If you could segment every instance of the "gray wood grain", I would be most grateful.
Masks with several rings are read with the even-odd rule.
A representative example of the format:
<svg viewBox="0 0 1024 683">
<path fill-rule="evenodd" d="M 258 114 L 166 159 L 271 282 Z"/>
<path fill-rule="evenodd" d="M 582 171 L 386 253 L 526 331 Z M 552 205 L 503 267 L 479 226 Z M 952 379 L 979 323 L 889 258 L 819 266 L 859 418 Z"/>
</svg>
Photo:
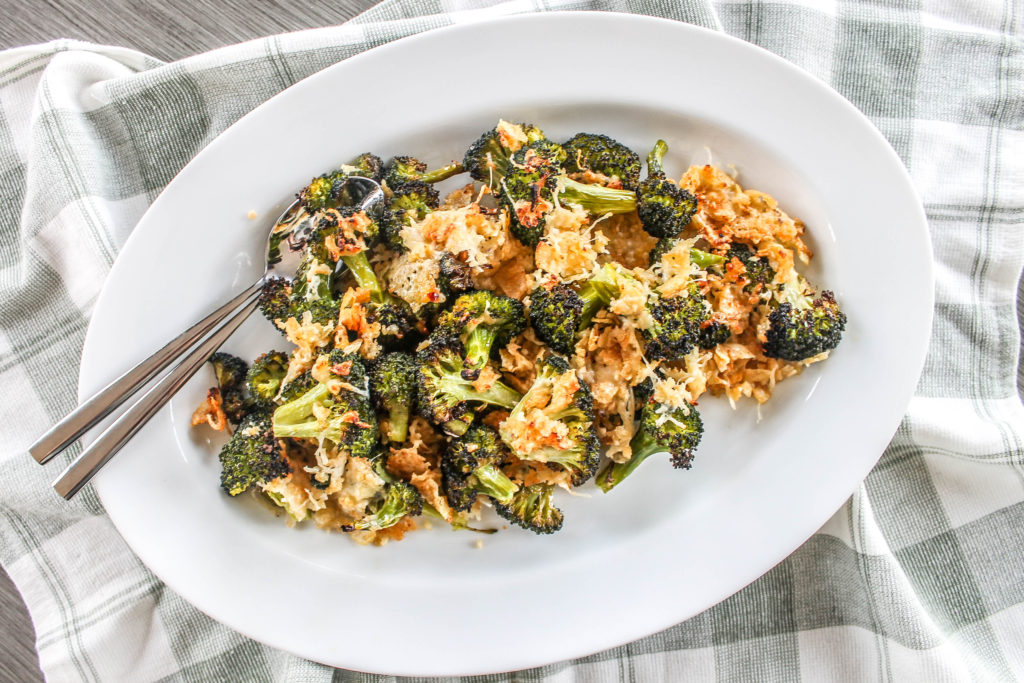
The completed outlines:
<svg viewBox="0 0 1024 683">
<path fill-rule="evenodd" d="M 163 60 L 170 61 L 219 47 L 267 35 L 341 23 L 376 4 L 376 0 L 295 1 L 291 0 L 166 0 L 159 2 L 144 0 L 0 0 L 0 49 L 49 41 L 58 38 L 71 38 L 133 48 Z M 0 659 L 0 683 L 33 683 L 43 680 L 34 644 L 34 631 L 21 597 L 6 574 L 0 569 Z"/>
</svg>

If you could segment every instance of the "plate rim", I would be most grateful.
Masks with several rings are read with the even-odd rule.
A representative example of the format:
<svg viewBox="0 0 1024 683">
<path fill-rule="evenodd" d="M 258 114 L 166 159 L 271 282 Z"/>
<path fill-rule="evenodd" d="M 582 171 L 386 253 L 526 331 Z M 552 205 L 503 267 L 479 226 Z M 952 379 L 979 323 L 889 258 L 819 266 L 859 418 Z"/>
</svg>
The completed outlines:
<svg viewBox="0 0 1024 683">
<path fill-rule="evenodd" d="M 101 318 L 97 314 L 111 305 L 108 301 L 112 296 L 108 283 L 116 280 L 123 255 L 132 253 L 145 238 L 143 228 L 152 213 L 162 210 L 170 189 L 208 156 L 216 154 L 225 137 L 238 127 L 247 125 L 269 107 L 289 94 L 296 87 L 306 87 L 333 72 L 357 68 L 364 59 L 373 59 L 373 55 L 394 50 L 409 49 L 418 42 L 436 40 L 438 35 L 485 29 L 501 24 L 559 21 L 588 21 L 592 16 L 598 21 L 631 22 L 661 26 L 670 25 L 684 33 L 691 31 L 754 50 L 800 78 L 810 79 L 826 93 L 841 100 L 852 114 L 870 129 L 902 173 L 903 190 L 910 193 L 918 207 L 917 228 L 930 257 L 925 260 L 929 293 L 927 319 L 929 332 L 934 305 L 933 287 L 934 277 L 930 235 L 921 202 L 906 170 L 889 143 L 867 118 L 832 88 L 788 61 L 760 47 L 721 32 L 690 24 L 643 15 L 597 12 L 560 11 L 510 15 L 466 24 L 457 24 L 433 29 L 399 39 L 363 52 L 311 75 L 256 107 L 222 132 L 200 151 L 168 184 L 148 209 L 126 241 L 96 302 L 85 341 L 79 375 L 79 400 L 90 388 L 88 361 L 96 335 L 94 322 Z M 688 615 L 678 619 L 652 621 L 649 628 L 624 640 L 617 636 L 609 636 L 566 651 L 565 655 L 553 660 L 548 655 L 538 659 L 523 658 L 513 666 L 517 670 L 590 654 L 655 633 L 694 615 Z M 112 521 L 131 549 L 151 571 L 192 605 L 238 632 L 272 647 L 282 647 L 223 616 L 223 610 L 207 610 L 188 597 L 193 594 L 165 577 L 164 573 L 153 568 L 136 546 L 129 540 L 115 516 L 110 515 Z M 507 664 L 498 662 L 496 668 L 454 662 L 455 666 L 391 670 L 329 661 L 324 663 L 360 670 L 399 675 L 457 675 L 511 671 Z M 828 517 L 815 522 L 808 534 L 803 532 L 809 523 L 802 526 L 799 532 L 791 533 L 790 537 L 800 536 L 800 540 L 779 550 L 769 565 L 758 570 L 747 582 L 708 604 L 708 608 L 738 591 L 764 574 L 804 543 Z M 916 357 L 915 379 L 923 367 L 930 333 L 926 331 Z M 96 490 L 104 508 L 108 509 L 108 496 L 116 496 L 116 491 L 106 491 L 102 476 L 96 480 Z M 319 661 L 325 660 L 314 653 L 297 651 L 287 648 L 300 656 Z M 864 469 L 863 476 L 868 473 L 882 453 L 885 445 Z M 845 503 L 845 497 L 828 512 L 830 516 Z M 903 413 L 913 394 L 912 387 L 903 409 Z M 95 430 L 85 439 L 90 442 L 95 436 Z M 898 418 L 892 428 L 894 433 L 899 423 Z"/>
</svg>

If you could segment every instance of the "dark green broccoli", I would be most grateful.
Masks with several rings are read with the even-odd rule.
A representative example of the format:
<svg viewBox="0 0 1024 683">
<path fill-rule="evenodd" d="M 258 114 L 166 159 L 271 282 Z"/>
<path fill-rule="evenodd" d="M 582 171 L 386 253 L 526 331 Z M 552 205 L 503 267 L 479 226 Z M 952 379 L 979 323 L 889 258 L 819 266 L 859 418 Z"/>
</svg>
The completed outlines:
<svg viewBox="0 0 1024 683">
<path fill-rule="evenodd" d="M 288 312 L 285 318 L 294 318 L 301 321 L 308 312 L 312 321 L 322 325 L 331 325 L 337 322 L 339 303 L 334 297 L 332 287 L 333 264 L 319 260 L 313 253 L 307 252 L 299 266 L 292 281 Z"/>
<path fill-rule="evenodd" d="M 222 448 L 219 454 L 221 469 L 221 485 L 229 495 L 236 496 L 251 488 L 289 474 L 291 468 L 273 431 L 269 413 L 257 410 L 245 416 L 230 439 Z"/>
<path fill-rule="evenodd" d="M 701 349 L 711 349 L 718 345 L 728 341 L 732 333 L 729 327 L 725 324 L 718 320 L 710 319 L 701 324 L 697 334 L 696 343 Z"/>
<path fill-rule="evenodd" d="M 694 248 L 690 248 L 689 253 L 690 261 L 703 270 L 707 270 L 714 267 L 720 266 L 726 262 L 727 258 L 723 256 Z M 653 268 L 654 266 L 658 265 L 665 254 L 675 248 L 680 242 L 679 238 L 670 237 L 666 237 L 658 240 L 655 246 L 649 254 L 649 267 Z"/>
<path fill-rule="evenodd" d="M 387 199 L 386 208 L 381 212 L 380 223 L 382 240 L 392 250 L 401 252 L 405 250 L 401 235 L 402 229 L 416 221 L 422 220 L 439 206 L 439 195 L 437 190 L 425 182 L 415 181 L 392 187 L 392 195 Z"/>
<path fill-rule="evenodd" d="M 690 282 L 684 294 L 670 297 L 656 296 L 647 306 L 653 320 L 653 326 L 641 331 L 645 342 L 645 353 L 650 359 L 665 360 L 677 360 L 689 353 L 694 346 L 699 344 L 700 330 L 710 322 L 711 311 L 696 282 Z"/>
<path fill-rule="evenodd" d="M 417 381 L 418 403 L 420 414 L 440 426 L 449 434 L 459 436 L 465 433 L 472 418 L 471 411 L 475 404 L 493 405 L 509 409 L 516 405 L 522 395 L 498 380 L 488 387 L 479 389 L 473 386 L 474 381 L 465 378 L 464 348 L 457 337 L 432 337 L 427 346 L 417 353 Z"/>
<path fill-rule="evenodd" d="M 381 326 L 380 343 L 388 348 L 399 346 L 409 339 L 414 331 L 415 319 L 410 308 L 406 302 L 390 294 L 382 285 L 369 261 L 368 251 L 376 242 L 379 236 L 379 225 L 365 211 L 349 208 L 330 210 L 321 213 L 307 247 L 312 254 L 327 259 L 332 263 L 344 262 L 359 287 L 369 291 L 369 310 L 371 322 L 378 322 Z M 337 305 L 334 312 L 337 317 Z"/>
<path fill-rule="evenodd" d="M 246 379 L 250 396 L 254 404 L 263 409 L 269 409 L 280 391 L 289 363 L 288 355 L 284 352 L 278 351 L 271 351 L 261 355 L 254 360 L 248 372 Z"/>
<path fill-rule="evenodd" d="M 362 518 L 350 525 L 343 525 L 341 530 L 348 532 L 359 530 L 381 530 L 391 527 L 407 516 L 419 516 L 423 511 L 424 502 L 421 495 L 414 487 L 392 476 L 385 470 L 383 457 L 377 457 L 373 462 L 373 470 L 383 481 L 383 485 L 377 495 L 370 501 Z"/>
<path fill-rule="evenodd" d="M 286 403 L 295 399 L 304 394 L 317 385 L 317 381 L 312 377 L 311 371 L 306 371 L 290 381 L 284 384 L 275 403 L 281 404 Z"/>
<path fill-rule="evenodd" d="M 382 162 L 377 156 L 367 153 L 356 158 L 349 164 L 342 165 L 339 169 L 313 179 L 310 184 L 299 193 L 299 199 L 304 209 L 309 213 L 351 205 L 357 202 L 346 190 L 346 181 L 349 177 L 356 176 L 366 177 L 379 182 L 381 178 Z"/>
<path fill-rule="evenodd" d="M 555 208 L 556 202 L 577 205 L 594 215 L 630 213 L 636 209 L 636 196 L 632 191 L 610 188 L 595 184 L 586 184 L 570 179 L 558 167 L 541 165 L 534 168 L 509 167 L 502 182 L 500 200 L 510 219 L 510 231 L 525 245 L 535 247 L 544 233 L 547 217 Z"/>
<path fill-rule="evenodd" d="M 261 312 L 272 324 L 278 320 L 286 320 L 291 314 L 291 298 L 292 286 L 290 280 L 277 276 L 270 276 L 265 280 L 258 298 L 258 305 Z"/>
<path fill-rule="evenodd" d="M 467 379 L 476 379 L 490 357 L 492 352 L 508 344 L 511 339 L 526 328 L 526 319 L 522 302 L 484 289 L 458 296 L 449 309 L 440 315 L 433 334 L 437 336 L 457 336 L 465 347 L 465 364 L 468 372 L 463 373 Z"/>
<path fill-rule="evenodd" d="M 529 461 L 553 464 L 570 472 L 574 486 L 580 485 L 592 477 L 596 471 L 600 460 L 600 447 L 594 422 L 593 401 L 589 386 L 579 378 L 564 359 L 558 356 L 550 356 L 539 365 L 535 381 L 499 428 L 501 438 L 518 458 Z M 525 437 L 521 432 L 527 425 L 532 425 L 533 419 L 527 415 L 539 409 L 548 421 L 561 424 L 564 428 L 538 439 L 535 434 Z"/>
<path fill-rule="evenodd" d="M 495 191 L 499 188 L 508 169 L 512 154 L 522 146 L 546 138 L 539 128 L 529 124 L 513 124 L 500 120 L 496 127 L 482 134 L 468 149 L 464 157 L 463 165 L 473 179 L 485 184 Z"/>
<path fill-rule="evenodd" d="M 463 172 L 465 169 L 461 163 L 453 162 L 446 166 L 431 171 L 427 171 L 427 164 L 412 156 L 395 156 L 385 169 L 384 180 L 390 188 L 394 189 L 404 184 L 412 182 L 436 183 Z"/>
<path fill-rule="evenodd" d="M 460 437 L 451 441 L 441 460 L 442 486 L 450 507 L 457 512 L 467 511 L 471 509 L 478 495 L 490 496 L 495 501 L 508 504 L 519 487 L 501 471 L 500 466 L 508 460 L 508 450 L 495 429 L 485 425 L 474 424 Z"/>
<path fill-rule="evenodd" d="M 659 140 L 648 158 L 649 173 L 647 178 L 638 185 L 636 193 L 637 211 L 644 230 L 654 237 L 675 237 L 688 225 L 697 208 L 697 199 L 687 190 L 680 187 L 665 176 L 661 162 L 667 148 L 666 142 Z"/>
<path fill-rule="evenodd" d="M 753 291 L 760 286 L 761 290 L 768 287 L 773 283 L 775 276 L 775 271 L 766 257 L 758 257 L 750 246 L 742 243 L 733 243 L 726 255 L 729 260 L 736 258 L 744 267 L 745 271 L 744 275 L 748 282 L 744 289 L 748 291 Z"/>
<path fill-rule="evenodd" d="M 246 376 L 248 369 L 246 362 L 240 358 L 224 352 L 216 352 L 208 359 L 214 370 L 221 398 L 221 406 L 231 425 L 238 425 L 250 408 L 250 403 L 246 396 Z"/>
<path fill-rule="evenodd" d="M 334 349 L 327 355 L 327 364 L 328 374 L 347 385 L 344 388 L 355 392 L 361 396 L 369 396 L 369 373 L 361 356 L 355 353 L 347 353 L 340 349 Z"/>
<path fill-rule="evenodd" d="M 604 134 L 578 133 L 563 145 L 567 156 L 565 163 L 566 170 L 570 173 L 584 173 L 589 172 L 599 174 L 609 179 L 609 184 L 614 186 L 616 179 L 621 187 L 630 190 L 635 189 L 639 181 L 641 166 L 640 157 L 627 147 Z"/>
<path fill-rule="evenodd" d="M 300 396 L 284 403 L 274 411 L 272 420 L 274 433 L 278 438 L 302 438 L 330 441 L 354 456 L 365 457 L 371 454 L 378 441 L 378 431 L 375 414 L 369 402 L 354 392 L 343 390 L 335 395 L 326 384 L 318 383 Z"/>
<path fill-rule="evenodd" d="M 609 264 L 604 266 L 577 291 L 565 283 L 559 283 L 549 288 L 542 286 L 533 291 L 530 296 L 529 320 L 537 336 L 555 351 L 565 355 L 572 355 L 578 337 L 590 324 L 594 316 L 620 293 L 619 281 L 620 271 L 614 266 Z"/>
<path fill-rule="evenodd" d="M 394 352 L 383 355 L 371 366 L 369 388 L 371 399 L 378 410 L 386 416 L 386 435 L 389 441 L 399 443 L 407 440 L 410 415 L 416 403 L 416 382 L 417 374 L 415 357 L 411 354 L 403 352 Z"/>
<path fill-rule="evenodd" d="M 689 404 L 681 408 L 672 409 L 649 398 L 641 409 L 638 430 L 630 444 L 632 455 L 631 459 L 622 463 L 610 463 L 597 475 L 596 485 L 607 493 L 629 475 L 650 455 L 667 452 L 672 466 L 681 469 L 690 469 L 694 451 L 697 447 L 703 434 L 703 423 L 695 406 Z"/>
<path fill-rule="evenodd" d="M 470 266 L 454 257 L 451 253 L 446 252 L 441 255 L 439 262 L 439 271 L 437 281 L 438 287 L 447 299 L 473 289 L 472 272 Z"/>
<path fill-rule="evenodd" d="M 783 301 L 769 315 L 769 324 L 763 349 L 766 356 L 791 361 L 804 360 L 833 349 L 839 344 L 848 318 L 840 309 L 831 291 L 826 290 L 816 295 L 814 288 L 803 278 L 798 276 L 777 293 Z"/>
<path fill-rule="evenodd" d="M 530 143 L 522 147 L 512 155 L 511 161 L 512 165 L 529 170 L 534 170 L 545 167 L 553 167 L 560 168 L 565 162 L 567 158 L 566 150 L 559 144 L 547 139 L 542 139 Z"/>
<path fill-rule="evenodd" d="M 539 534 L 548 534 L 553 533 L 561 529 L 563 522 L 563 512 L 552 504 L 552 498 L 555 487 L 550 484 L 539 483 L 521 489 L 514 494 L 511 501 L 507 505 L 495 502 L 494 509 L 499 516 L 529 531 Z"/>
</svg>

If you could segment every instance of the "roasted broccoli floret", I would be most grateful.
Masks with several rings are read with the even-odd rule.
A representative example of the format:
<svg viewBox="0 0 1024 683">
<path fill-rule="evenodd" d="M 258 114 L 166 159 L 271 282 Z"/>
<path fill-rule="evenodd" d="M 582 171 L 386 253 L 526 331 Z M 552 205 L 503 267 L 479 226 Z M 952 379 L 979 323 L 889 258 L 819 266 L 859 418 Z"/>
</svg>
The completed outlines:
<svg viewBox="0 0 1024 683">
<path fill-rule="evenodd" d="M 417 374 L 415 357 L 411 354 L 403 352 L 395 352 L 383 355 L 371 366 L 369 388 L 371 399 L 378 410 L 386 416 L 386 435 L 389 441 L 399 443 L 407 440 L 410 415 L 416 403 L 416 384 Z"/>
<path fill-rule="evenodd" d="M 592 214 L 597 215 L 628 213 L 636 210 L 636 195 L 631 191 L 578 182 L 569 178 L 558 167 L 541 165 L 534 168 L 517 167 L 513 164 L 508 170 L 502 182 L 500 200 L 510 219 L 510 231 L 525 245 L 535 247 L 544 233 L 547 217 L 558 203 L 578 205 Z"/>
<path fill-rule="evenodd" d="M 630 443 L 632 455 L 629 461 L 621 463 L 609 463 L 596 477 L 596 485 L 607 493 L 630 474 L 648 457 L 656 453 L 668 453 L 672 467 L 689 470 L 693 457 L 693 452 L 697 447 L 703 433 L 703 423 L 695 406 L 688 404 L 680 408 L 672 408 L 658 403 L 650 397 L 641 409 L 638 431 Z"/>
<path fill-rule="evenodd" d="M 263 409 L 269 409 L 281 389 L 283 381 L 286 375 L 289 362 L 288 356 L 285 352 L 277 351 L 271 351 L 261 355 L 254 360 L 248 372 L 246 379 L 250 395 L 254 404 Z"/>
<path fill-rule="evenodd" d="M 308 311 L 313 322 L 324 325 L 331 325 L 335 323 L 338 315 L 338 302 L 334 297 L 332 289 L 332 276 L 334 268 L 332 263 L 319 260 L 313 253 L 307 252 L 299 266 L 292 282 L 288 312 L 282 319 L 293 318 L 302 321 Z"/>
<path fill-rule="evenodd" d="M 222 401 L 221 406 L 230 424 L 237 425 L 250 409 L 250 403 L 246 396 L 246 378 L 248 367 L 245 361 L 240 358 L 224 352 L 216 352 L 208 359 L 213 367 Z"/>
<path fill-rule="evenodd" d="M 689 251 L 689 257 L 692 263 L 693 263 L 703 270 L 722 265 L 727 261 L 726 257 L 698 249 L 692 247 Z M 667 237 L 658 240 L 655 246 L 649 254 L 649 267 L 653 268 L 660 263 L 663 256 L 668 252 L 674 249 L 680 242 L 679 238 Z"/>
<path fill-rule="evenodd" d="M 439 269 L 437 281 L 438 287 L 447 299 L 473 289 L 472 272 L 470 266 L 454 257 L 452 254 L 446 252 L 441 255 L 439 262 Z"/>
<path fill-rule="evenodd" d="M 702 349 L 711 349 L 718 345 L 727 342 L 732 334 L 730 328 L 725 324 L 718 320 L 710 319 L 701 324 L 696 337 L 696 344 Z"/>
<path fill-rule="evenodd" d="M 500 381 L 496 381 L 488 387 L 476 387 L 473 380 L 467 379 L 463 374 L 467 369 L 464 361 L 465 351 L 458 337 L 432 337 L 427 346 L 417 353 L 417 381 L 418 403 L 420 414 L 443 428 L 448 433 L 458 437 L 465 433 L 472 418 L 471 411 L 475 404 L 493 405 L 509 409 L 516 405 L 522 395 Z"/>
<path fill-rule="evenodd" d="M 566 150 L 556 142 L 546 139 L 542 139 L 530 143 L 522 147 L 512 155 L 512 166 L 533 170 L 545 167 L 553 167 L 560 168 L 565 162 L 567 158 Z"/>
<path fill-rule="evenodd" d="M 269 412 L 256 410 L 244 417 L 232 437 L 222 448 L 219 454 L 221 466 L 221 485 L 229 495 L 236 496 L 250 488 L 289 474 L 291 468 L 273 431 Z"/>
<path fill-rule="evenodd" d="M 553 533 L 561 529 L 563 522 L 563 512 L 552 504 L 552 498 L 555 486 L 550 484 L 539 483 L 521 489 L 514 494 L 511 501 L 507 505 L 498 502 L 494 502 L 494 508 L 498 515 L 512 523 L 534 533 L 543 534 Z"/>
<path fill-rule="evenodd" d="M 514 124 L 501 120 L 494 128 L 482 134 L 468 149 L 462 163 L 473 179 L 486 184 L 494 190 L 500 187 L 503 178 L 509 166 L 512 154 L 521 147 L 545 138 L 543 132 L 538 128 L 529 124 Z"/>
<path fill-rule="evenodd" d="M 565 163 L 566 170 L 570 173 L 594 173 L 608 178 L 603 184 L 620 187 L 630 190 L 635 189 L 639 181 L 641 166 L 640 157 L 627 147 L 606 135 L 586 133 L 578 133 L 563 145 L 567 156 Z"/>
<path fill-rule="evenodd" d="M 769 315 L 769 323 L 763 348 L 766 356 L 791 361 L 804 360 L 833 349 L 839 344 L 847 320 L 846 316 L 840 309 L 831 291 L 826 290 L 817 295 L 814 287 L 802 277 L 798 276 L 778 291 L 777 296 L 782 301 Z"/>
<path fill-rule="evenodd" d="M 662 168 L 662 159 L 667 149 L 667 144 L 662 140 L 658 140 L 648 159 L 648 177 L 637 186 L 637 211 L 644 230 L 654 237 L 675 237 L 688 225 L 697 208 L 697 198 L 687 190 L 680 187 L 666 177 Z"/>
<path fill-rule="evenodd" d="M 728 259 L 737 259 L 744 267 L 745 271 L 744 275 L 749 283 L 743 288 L 751 292 L 760 285 L 761 289 L 769 287 L 773 283 L 775 276 L 775 271 L 766 257 L 759 257 L 748 245 L 741 243 L 733 243 L 726 255 Z"/>
<path fill-rule="evenodd" d="M 356 176 L 366 177 L 379 182 L 381 178 L 382 164 L 380 158 L 366 152 L 355 159 L 351 163 L 342 165 L 339 169 L 313 179 L 309 185 L 300 192 L 299 199 L 304 209 L 309 213 L 355 204 L 354 198 L 346 191 L 345 182 L 349 177 Z"/>
<path fill-rule="evenodd" d="M 465 434 L 450 443 L 441 460 L 442 484 L 445 496 L 454 511 L 468 511 L 473 505 L 478 495 L 490 496 L 495 501 L 508 504 L 519 487 L 501 471 L 500 466 L 508 459 L 508 450 L 494 429 L 486 425 L 474 424 Z"/>
<path fill-rule="evenodd" d="M 677 360 L 686 355 L 700 341 L 699 337 L 701 330 L 710 322 L 710 309 L 696 282 L 690 282 L 685 293 L 670 297 L 656 296 L 647 306 L 654 324 L 641 332 L 645 342 L 646 355 L 651 359 L 666 360 Z"/>
<path fill-rule="evenodd" d="M 619 271 L 614 265 L 605 265 L 576 292 L 569 284 L 559 283 L 550 288 L 542 286 L 531 292 L 529 318 L 532 327 L 539 338 L 557 352 L 566 355 L 572 355 L 579 334 L 589 326 L 594 316 L 619 294 Z"/>
<path fill-rule="evenodd" d="M 278 320 L 286 320 L 291 314 L 291 298 L 292 286 L 290 280 L 277 276 L 270 276 L 265 280 L 258 298 L 258 307 L 262 314 L 273 324 Z"/>
<path fill-rule="evenodd" d="M 505 346 L 515 336 L 521 333 L 526 327 L 526 319 L 523 306 L 518 300 L 485 290 L 480 290 L 460 295 L 448 310 L 440 315 L 433 334 L 439 336 L 457 336 L 464 344 L 466 370 L 463 374 L 469 379 L 476 379 L 490 357 L 492 351 Z"/>
<path fill-rule="evenodd" d="M 276 403 L 281 404 L 286 403 L 299 397 L 316 386 L 317 382 L 312 376 L 311 372 L 307 371 L 295 378 L 285 383 L 276 400 Z"/>
<path fill-rule="evenodd" d="M 437 190 L 425 182 L 415 181 L 391 187 L 392 193 L 387 200 L 387 204 L 380 217 L 381 234 L 383 242 L 391 249 L 400 252 L 406 250 L 401 235 L 402 229 L 416 221 L 422 220 L 439 206 L 439 195 Z"/>
<path fill-rule="evenodd" d="M 353 524 L 342 526 L 342 530 L 348 532 L 356 530 L 379 530 L 391 527 L 407 516 L 417 516 L 422 513 L 424 504 L 422 496 L 414 487 L 392 476 L 385 470 L 383 457 L 377 457 L 373 462 L 374 473 L 383 480 L 383 485 L 377 495 L 368 503 L 365 515 Z"/>
<path fill-rule="evenodd" d="M 365 457 L 371 454 L 378 440 L 376 417 L 368 401 L 352 391 L 341 390 L 337 395 L 333 393 L 327 384 L 318 383 L 308 391 L 278 407 L 274 412 L 272 420 L 274 433 L 278 438 L 303 438 L 329 441 L 346 450 L 353 456 Z"/>
<path fill-rule="evenodd" d="M 414 330 L 415 320 L 410 308 L 406 302 L 390 294 L 382 285 L 369 261 L 368 251 L 376 242 L 379 236 L 379 226 L 365 211 L 349 208 L 322 212 L 318 217 L 317 227 L 311 236 L 308 248 L 312 254 L 327 259 L 332 263 L 343 261 L 359 287 L 369 291 L 369 308 L 371 320 L 381 324 L 381 332 L 378 339 L 385 347 L 395 347 L 405 342 Z"/>
<path fill-rule="evenodd" d="M 394 189 L 404 184 L 412 182 L 436 183 L 463 172 L 465 169 L 461 163 L 453 162 L 446 166 L 433 170 L 427 171 L 427 164 L 412 156 L 395 156 L 388 165 L 384 174 L 384 180 L 390 188 Z"/>
<path fill-rule="evenodd" d="M 536 380 L 499 428 L 500 436 L 518 459 L 553 464 L 566 470 L 571 474 L 573 486 L 579 486 L 593 476 L 597 469 L 600 458 L 600 447 L 594 423 L 593 402 L 589 386 L 581 380 L 565 360 L 558 356 L 550 356 L 539 365 Z M 544 434 L 536 435 L 538 420 L 545 425 Z"/>
</svg>

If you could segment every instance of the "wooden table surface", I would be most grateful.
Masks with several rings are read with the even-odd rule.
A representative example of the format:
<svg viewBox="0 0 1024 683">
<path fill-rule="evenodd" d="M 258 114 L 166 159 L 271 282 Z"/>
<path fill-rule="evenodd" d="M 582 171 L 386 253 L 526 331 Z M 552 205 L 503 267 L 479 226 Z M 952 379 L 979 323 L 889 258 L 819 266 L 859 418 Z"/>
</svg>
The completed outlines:
<svg viewBox="0 0 1024 683">
<path fill-rule="evenodd" d="M 225 0 L 164 0 L 158 4 L 134 0 L 49 0 L 37 3 L 18 0 L 0 0 L 0 49 L 64 38 L 73 38 L 134 48 L 163 60 L 174 60 L 211 49 L 266 35 L 340 23 L 375 4 L 376 0 Z M 42 680 L 34 645 L 34 632 L 20 596 L 4 572 L 0 569 L 0 657 L 0 683 L 32 683 Z M 1023 279 L 1018 292 L 1018 319 L 1024 321 L 1024 283 Z M 1024 395 L 1024 368 L 1018 367 L 1018 388 Z"/>
<path fill-rule="evenodd" d="M 375 4 L 376 0 L 166 0 L 154 3 L 127 0 L 0 0 L 0 49 L 49 41 L 60 38 L 72 38 L 133 48 L 163 60 L 169 61 L 262 36 L 341 23 Z M 38 665 L 33 628 L 19 594 L 4 571 L 0 570 L 0 683 L 33 683 L 43 680 Z"/>
</svg>

